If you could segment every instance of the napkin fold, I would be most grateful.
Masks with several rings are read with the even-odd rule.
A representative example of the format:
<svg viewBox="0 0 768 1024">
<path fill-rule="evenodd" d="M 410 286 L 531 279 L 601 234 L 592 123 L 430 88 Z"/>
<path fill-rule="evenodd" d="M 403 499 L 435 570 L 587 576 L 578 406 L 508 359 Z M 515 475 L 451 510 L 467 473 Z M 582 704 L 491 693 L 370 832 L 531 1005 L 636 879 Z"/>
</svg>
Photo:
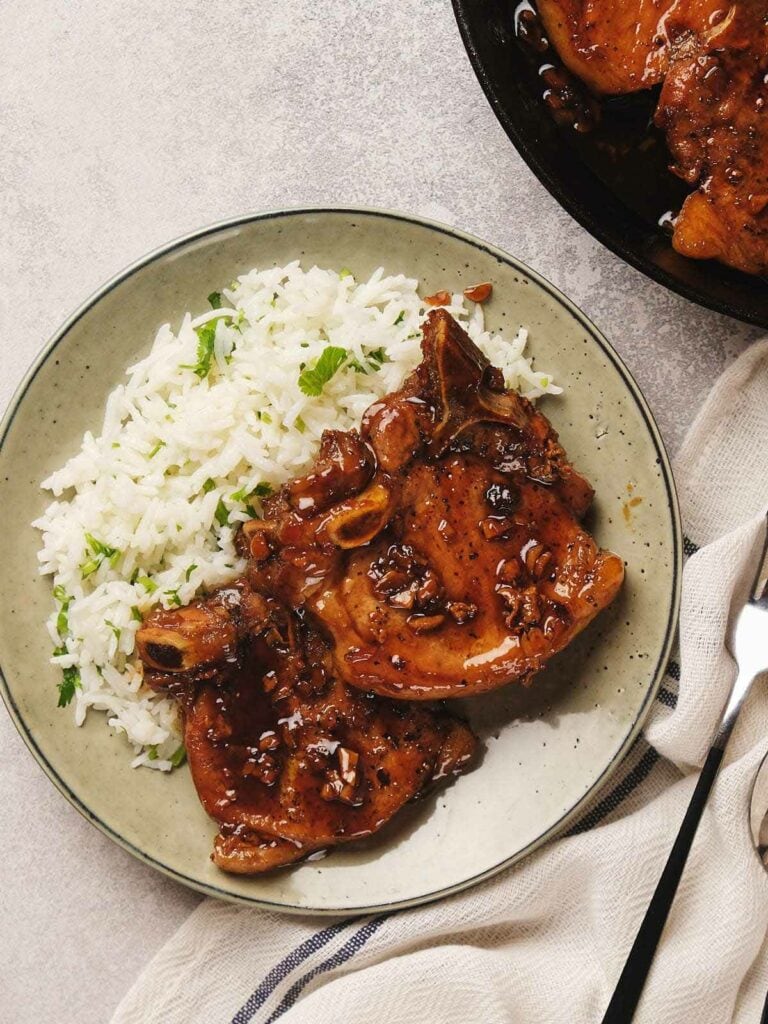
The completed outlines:
<svg viewBox="0 0 768 1024">
<path fill-rule="evenodd" d="M 768 340 L 752 347 L 722 376 L 695 421 L 675 464 L 686 538 L 679 658 L 673 658 L 646 728 L 620 770 L 568 834 L 488 882 L 437 904 L 384 916 L 339 920 L 286 917 L 205 900 L 157 955 L 118 1007 L 111 1024 L 321 1024 L 509 1024 L 593 1024 L 600 1020 L 663 867 L 733 681 L 735 668 L 723 642 L 734 605 L 754 570 L 754 548 L 768 501 Z M 751 844 L 747 815 L 752 780 L 768 747 L 768 698 L 759 683 L 747 702 L 730 743 L 725 764 L 704 815 L 636 1020 L 648 1024 L 758 1024 L 768 983 L 768 879 Z"/>
</svg>

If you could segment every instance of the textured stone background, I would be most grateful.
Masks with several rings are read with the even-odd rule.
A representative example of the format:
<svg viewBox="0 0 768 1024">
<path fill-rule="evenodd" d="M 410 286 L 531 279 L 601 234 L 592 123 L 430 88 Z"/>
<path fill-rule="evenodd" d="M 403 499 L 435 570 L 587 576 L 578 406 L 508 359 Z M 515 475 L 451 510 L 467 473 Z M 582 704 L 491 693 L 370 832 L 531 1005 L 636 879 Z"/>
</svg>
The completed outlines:
<svg viewBox="0 0 768 1024">
<path fill-rule="evenodd" d="M 227 0 L 5 0 L 0 48 L 0 300 L 0 409 L 47 336 L 100 282 L 149 249 L 192 228 L 241 212 L 305 203 L 364 203 L 423 213 L 476 233 L 515 254 L 554 282 L 590 315 L 623 355 L 645 392 L 673 451 L 718 373 L 759 332 L 689 304 L 624 265 L 569 218 L 529 172 L 496 122 L 466 59 L 448 0 Z M 147 960 L 195 904 L 196 897 L 139 864 L 79 818 L 44 778 L 0 712 L 0 1022 L 26 1024 L 43 1020 L 102 1023 Z"/>
</svg>

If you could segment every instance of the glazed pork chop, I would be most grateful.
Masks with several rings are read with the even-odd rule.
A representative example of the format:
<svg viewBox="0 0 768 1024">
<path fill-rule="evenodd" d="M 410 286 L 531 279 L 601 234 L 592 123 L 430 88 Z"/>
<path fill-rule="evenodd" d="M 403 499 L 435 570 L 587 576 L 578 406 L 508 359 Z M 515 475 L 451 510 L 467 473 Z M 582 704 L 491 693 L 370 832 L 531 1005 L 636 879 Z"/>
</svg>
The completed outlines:
<svg viewBox="0 0 768 1024">
<path fill-rule="evenodd" d="M 696 189 L 685 202 L 674 226 L 673 246 L 684 255 L 695 258 L 712 258 L 752 274 L 768 274 L 768 9 L 764 0 L 625 0 L 537 0 L 547 34 L 566 65 L 598 95 L 613 95 L 638 91 L 663 82 L 655 121 L 666 134 L 673 161 L 670 169 Z"/>
<path fill-rule="evenodd" d="M 326 433 L 317 462 L 309 474 L 287 484 L 266 505 L 265 519 L 244 524 L 240 549 L 250 557 L 249 580 L 256 592 L 273 595 L 290 608 L 303 610 L 332 640 L 334 673 L 359 690 L 410 700 L 430 700 L 477 694 L 514 681 L 526 682 L 614 599 L 623 579 L 623 564 L 617 556 L 600 550 L 580 523 L 592 500 L 592 487 L 572 468 L 550 424 L 529 402 L 505 388 L 501 372 L 491 366 L 459 325 L 443 310 L 434 310 L 424 326 L 422 363 L 399 390 L 368 408 L 359 431 Z"/>
<path fill-rule="evenodd" d="M 692 258 L 713 258 L 753 274 L 768 275 L 768 37 L 768 7 L 764 1 L 746 0 L 721 8 L 722 21 L 697 26 L 694 43 L 679 47 L 664 81 L 655 121 L 665 132 L 674 161 L 671 170 L 697 189 L 686 200 L 675 223 L 673 240 L 676 250 Z"/>
<path fill-rule="evenodd" d="M 274 600 L 254 593 L 245 581 L 240 581 L 184 608 L 154 611 L 137 635 L 137 645 L 145 666 L 145 680 L 155 688 L 171 691 L 182 703 L 185 745 L 193 781 L 205 810 L 221 827 L 214 844 L 213 860 L 222 870 L 251 875 L 289 864 L 314 853 L 377 832 L 399 809 L 434 782 L 467 770 L 475 750 L 475 737 L 463 722 L 439 711 L 361 694 L 344 686 L 333 673 L 327 644 L 302 616 L 290 614 Z"/>
</svg>

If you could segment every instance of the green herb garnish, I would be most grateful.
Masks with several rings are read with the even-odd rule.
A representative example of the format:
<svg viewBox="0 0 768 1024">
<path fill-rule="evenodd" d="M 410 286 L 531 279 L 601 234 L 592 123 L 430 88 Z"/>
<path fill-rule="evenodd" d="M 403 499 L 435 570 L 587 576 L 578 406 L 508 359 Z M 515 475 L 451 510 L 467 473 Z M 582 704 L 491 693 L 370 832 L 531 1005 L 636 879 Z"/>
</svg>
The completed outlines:
<svg viewBox="0 0 768 1024">
<path fill-rule="evenodd" d="M 272 485 L 266 482 L 259 482 L 251 493 L 260 498 L 265 498 L 272 494 L 274 489 L 273 489 Z"/>
<path fill-rule="evenodd" d="M 116 642 L 119 643 L 121 634 L 121 628 L 117 627 L 109 620 L 105 619 L 105 624 L 110 627 L 116 639 Z"/>
<path fill-rule="evenodd" d="M 101 560 L 93 559 L 89 559 L 80 566 L 81 574 L 81 578 L 84 580 L 97 571 L 101 563 Z"/>
<path fill-rule="evenodd" d="M 383 348 L 378 348 L 367 354 L 366 357 L 367 365 L 363 365 L 355 358 L 350 358 L 346 365 L 357 373 L 366 374 L 378 371 L 383 363 L 390 361 Z"/>
<path fill-rule="evenodd" d="M 216 331 L 216 327 L 220 320 L 224 319 L 225 323 L 231 323 L 231 317 L 225 315 L 213 319 L 194 329 L 198 339 L 197 354 L 197 363 L 193 365 L 189 364 L 182 364 L 182 368 L 191 369 L 200 379 L 204 379 L 208 376 L 212 364 Z"/>
<path fill-rule="evenodd" d="M 344 278 L 353 276 L 352 271 L 348 268 L 345 267 L 340 270 L 339 274 L 340 278 L 344 279 Z"/>
<path fill-rule="evenodd" d="M 80 672 L 74 667 L 63 669 L 63 680 L 58 686 L 59 697 L 57 707 L 65 707 L 70 703 L 74 696 L 75 689 L 81 688 Z"/>
<path fill-rule="evenodd" d="M 152 745 L 147 748 L 147 753 L 149 761 L 154 761 L 158 759 L 158 749 L 157 745 Z"/>
<path fill-rule="evenodd" d="M 160 449 L 166 445 L 166 442 L 160 439 L 154 446 L 148 454 L 148 459 L 152 459 L 160 450 Z"/>
<path fill-rule="evenodd" d="M 185 582 L 189 582 L 191 576 L 195 569 L 199 567 L 195 564 L 191 564 L 187 569 L 185 573 Z"/>
<path fill-rule="evenodd" d="M 216 327 L 216 320 L 207 323 L 194 329 L 198 337 L 197 356 L 197 363 L 191 367 L 196 375 L 201 379 L 205 379 L 210 371 L 213 356 Z"/>
<path fill-rule="evenodd" d="M 306 395 L 314 397 L 321 395 L 325 386 L 340 368 L 347 357 L 347 353 L 345 349 L 335 346 L 327 346 L 320 355 L 314 367 L 303 370 L 298 379 L 299 388 Z"/>
<path fill-rule="evenodd" d="M 258 418 L 263 422 L 267 424 L 272 424 L 272 417 L 268 412 L 264 411 L 260 411 L 258 414 Z"/>
<path fill-rule="evenodd" d="M 217 309 L 221 308 L 222 304 L 222 297 L 221 293 L 217 291 L 213 291 L 213 292 L 209 294 L 207 298 L 210 305 L 213 309 Z"/>
<path fill-rule="evenodd" d="M 136 582 L 143 587 L 148 594 L 152 594 L 158 589 L 158 585 L 149 577 L 145 575 L 141 575 L 136 578 Z"/>
<path fill-rule="evenodd" d="M 62 586 L 56 585 L 53 591 L 54 598 L 60 603 L 60 608 L 57 615 L 56 624 L 57 632 L 62 639 L 68 632 L 68 609 L 73 599 L 67 594 Z"/>
<path fill-rule="evenodd" d="M 113 567 L 122 552 L 117 549 L 105 544 L 86 532 L 85 537 L 88 545 L 94 557 L 87 560 L 80 566 L 81 575 L 82 579 L 86 579 L 97 570 L 106 558 Z"/>
<path fill-rule="evenodd" d="M 178 589 L 170 589 L 163 592 L 169 599 L 169 603 L 170 603 L 176 606 L 181 606 L 182 602 L 178 594 Z"/>
<path fill-rule="evenodd" d="M 131 606 L 131 618 L 135 621 L 139 622 L 143 622 L 143 617 L 140 610 L 137 606 Z"/>
<path fill-rule="evenodd" d="M 404 321 L 405 317 L 406 314 L 404 310 L 400 312 L 400 313 L 394 322 L 394 325 L 398 325 L 402 323 Z"/>
<path fill-rule="evenodd" d="M 217 522 L 222 526 L 227 525 L 229 520 L 229 512 L 221 499 L 219 499 L 214 515 Z"/>
<path fill-rule="evenodd" d="M 87 543 L 95 555 L 109 559 L 112 563 L 119 557 L 120 553 L 118 549 L 112 547 L 97 539 L 90 534 L 86 532 L 85 535 Z"/>
<path fill-rule="evenodd" d="M 294 422 L 296 429 L 302 434 L 306 431 L 307 427 L 303 419 L 299 415 Z"/>
<path fill-rule="evenodd" d="M 216 485 L 213 479 L 209 478 L 203 482 L 202 489 L 203 493 L 208 493 L 214 489 Z"/>
<path fill-rule="evenodd" d="M 186 758 L 186 752 L 185 745 L 181 744 L 171 756 L 170 761 L 174 768 L 178 767 L 183 763 Z"/>
</svg>

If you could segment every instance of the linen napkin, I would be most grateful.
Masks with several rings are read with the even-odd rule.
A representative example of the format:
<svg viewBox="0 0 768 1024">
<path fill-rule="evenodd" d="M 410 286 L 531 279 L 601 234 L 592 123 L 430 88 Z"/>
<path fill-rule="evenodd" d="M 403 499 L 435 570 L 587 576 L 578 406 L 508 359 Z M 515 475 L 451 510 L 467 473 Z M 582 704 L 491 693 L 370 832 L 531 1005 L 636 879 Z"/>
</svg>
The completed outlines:
<svg viewBox="0 0 768 1024">
<path fill-rule="evenodd" d="M 436 904 L 383 916 L 332 921 L 286 917 L 205 900 L 151 963 L 115 1012 L 112 1024 L 310 1024 L 503 1024 L 592 1024 L 600 1020 L 664 864 L 734 677 L 734 666 L 723 645 L 733 597 L 753 571 L 753 549 L 768 501 L 768 340 L 750 349 L 721 378 L 695 421 L 677 461 L 676 474 L 687 535 L 679 655 L 670 665 L 649 723 L 618 774 L 568 834 L 489 882 Z M 768 697 L 759 683 L 744 709 L 728 749 L 726 762 L 704 815 L 636 1020 L 650 1024 L 758 1024 L 768 982 L 768 879 L 751 844 L 746 811 L 753 777 L 768 746 Z"/>
</svg>

